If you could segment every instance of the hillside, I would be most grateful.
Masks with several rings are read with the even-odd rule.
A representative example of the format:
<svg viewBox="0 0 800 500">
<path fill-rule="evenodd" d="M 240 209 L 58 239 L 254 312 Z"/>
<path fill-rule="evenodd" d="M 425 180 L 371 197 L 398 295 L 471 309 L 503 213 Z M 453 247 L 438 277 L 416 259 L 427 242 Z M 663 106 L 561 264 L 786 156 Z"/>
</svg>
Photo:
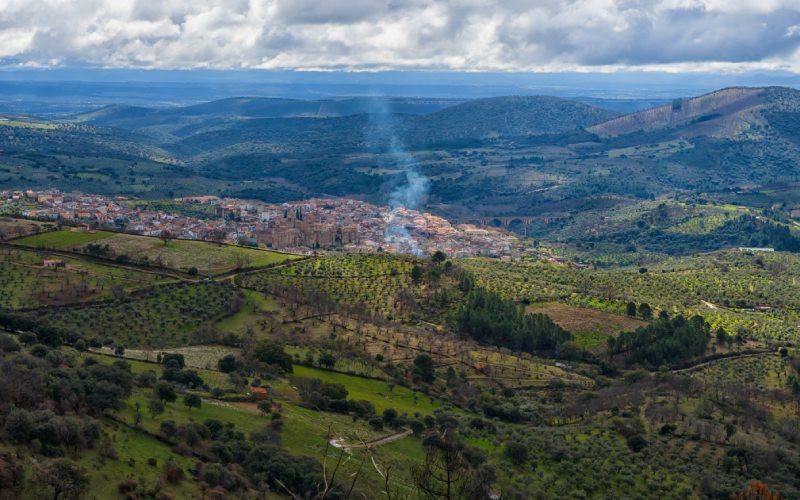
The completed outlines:
<svg viewBox="0 0 800 500">
<path fill-rule="evenodd" d="M 165 108 L 152 108 L 118 105 L 108 106 L 91 112 L 75 115 L 70 119 L 76 122 L 115 127 L 143 132 L 166 142 L 204 132 L 235 126 L 238 122 L 252 119 L 309 118 L 320 118 L 343 117 L 359 114 L 392 113 L 425 114 L 459 103 L 460 100 L 415 98 L 356 98 L 317 100 L 236 97 L 189 106 Z"/>
<path fill-rule="evenodd" d="M 314 101 L 236 98 L 177 108 L 107 107 L 73 118 L 82 123 L 27 122 L 8 116 L 1 139 L 0 188 L 53 187 L 159 198 L 203 193 L 254 198 L 274 202 L 326 195 L 357 197 L 384 204 L 392 190 L 403 182 L 409 159 L 430 179 L 429 210 L 451 218 L 526 216 L 537 218 L 530 227 L 512 229 L 549 239 L 579 213 L 608 218 L 615 209 L 655 198 L 712 199 L 762 208 L 778 204 L 784 217 L 800 205 L 800 190 L 795 189 L 800 175 L 800 93 L 792 88 L 767 88 L 731 88 L 620 117 L 610 111 L 554 97 L 502 97 L 461 102 L 445 99 L 396 98 L 375 100 L 362 98 Z M 691 241 L 684 248 L 707 247 L 705 241 Z"/>
<path fill-rule="evenodd" d="M 670 104 L 626 115 L 589 127 L 588 131 L 603 137 L 617 136 L 641 132 L 672 131 L 685 137 L 696 136 L 705 136 L 717 138 L 735 138 L 758 135 L 760 127 L 770 127 L 769 112 L 796 112 L 800 107 L 800 92 L 792 89 L 780 88 L 739 88 L 724 89 L 689 99 L 677 98 Z"/>
<path fill-rule="evenodd" d="M 800 256 L 780 252 L 755 255 L 736 251 L 667 260 L 645 272 L 629 269 L 600 270 L 536 260 L 509 262 L 491 258 L 427 259 L 385 253 L 323 254 L 208 281 L 185 275 L 164 282 L 143 268 L 113 261 L 95 262 L 84 253 L 66 250 L 77 236 L 110 239 L 111 235 L 54 231 L 35 236 L 46 248 L 31 250 L 4 249 L 0 278 L 0 364 L 5 372 L 0 387 L 0 489 L 8 498 L 253 498 L 291 493 L 292 498 L 376 497 L 415 498 L 422 487 L 450 483 L 428 472 L 447 455 L 460 498 L 488 498 L 491 491 L 504 498 L 601 497 L 734 498 L 757 478 L 789 499 L 800 493 L 797 402 L 800 355 L 797 348 Z M 71 254 L 63 269 L 33 269 L 50 247 Z M 174 246 L 187 259 L 203 259 L 195 249 Z M 65 290 L 84 294 L 56 308 Z M 89 289 L 76 287 L 75 276 L 87 276 Z"/>
<path fill-rule="evenodd" d="M 409 142 L 414 144 L 457 139 L 491 139 L 529 135 L 552 134 L 573 130 L 593 125 L 617 116 L 615 112 L 574 101 L 546 96 L 511 96 L 472 100 L 417 118 L 414 122 L 415 128 L 409 131 Z"/>
</svg>

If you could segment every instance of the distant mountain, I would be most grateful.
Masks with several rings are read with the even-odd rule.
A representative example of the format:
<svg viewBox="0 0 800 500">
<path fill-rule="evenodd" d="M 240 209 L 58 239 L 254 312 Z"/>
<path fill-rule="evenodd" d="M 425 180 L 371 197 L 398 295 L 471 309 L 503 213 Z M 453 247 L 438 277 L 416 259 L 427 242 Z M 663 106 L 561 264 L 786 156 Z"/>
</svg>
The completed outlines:
<svg viewBox="0 0 800 500">
<path fill-rule="evenodd" d="M 507 137 L 558 133 L 588 127 L 619 116 L 616 112 L 574 101 L 549 96 L 511 96 L 472 100 L 417 118 L 418 136 L 440 139 L 460 139 L 467 138 L 488 139 Z"/>
<path fill-rule="evenodd" d="M 172 194 L 230 194 L 273 201 L 306 196 L 330 195 L 358 197 L 384 203 L 397 186 L 407 181 L 404 170 L 412 163 L 430 180 L 428 207 L 441 214 L 462 219 L 474 215 L 535 217 L 542 227 L 528 227 L 529 234 L 545 237 L 574 226 L 571 219 L 581 213 L 613 218 L 616 209 L 664 196 L 685 199 L 714 199 L 761 207 L 780 206 L 787 211 L 800 206 L 800 91 L 788 88 L 730 88 L 624 115 L 575 101 L 543 96 L 507 97 L 468 100 L 400 98 L 303 100 L 258 98 L 232 98 L 184 107 L 158 108 L 111 106 L 44 124 L 15 119 L 0 120 L 0 187 L 49 186 L 155 197 Z"/>
<path fill-rule="evenodd" d="M 268 136 L 283 123 L 294 129 L 303 122 L 288 121 L 268 122 L 274 120 L 301 118 L 311 119 L 352 117 L 359 114 L 379 117 L 363 121 L 370 126 L 390 127 L 408 143 L 419 144 L 451 140 L 478 139 L 554 133 L 586 127 L 619 116 L 615 112 L 577 102 L 553 97 L 526 96 L 489 98 L 465 101 L 438 99 L 392 98 L 360 98 L 312 101 L 306 100 L 259 98 L 231 98 L 185 107 L 158 109 L 116 105 L 73 116 L 75 122 L 115 127 L 147 134 L 164 143 L 186 140 L 194 136 L 228 130 L 244 133 L 248 140 L 257 139 L 258 131 L 263 130 Z M 328 122 L 334 133 L 340 133 L 335 122 Z M 320 124 L 305 121 L 310 129 L 317 129 Z M 342 120 L 342 126 L 348 126 L 353 120 Z M 367 131 L 367 135 L 373 135 L 375 131 Z"/>
<path fill-rule="evenodd" d="M 119 105 L 108 106 L 93 111 L 72 116 L 73 121 L 140 131 L 165 141 L 182 138 L 195 134 L 227 127 L 243 120 L 279 118 L 325 118 L 350 116 L 360 114 L 427 114 L 460 103 L 460 100 L 419 98 L 354 98 L 330 100 L 306 100 L 275 98 L 258 98 L 239 97 L 219 100 L 190 106 L 165 108 L 149 108 Z"/>
<path fill-rule="evenodd" d="M 763 88 L 739 88 L 724 89 L 689 99 L 676 99 L 670 104 L 621 116 L 588 128 L 588 131 L 602 137 L 610 137 L 643 132 L 662 131 L 685 137 L 741 138 L 764 134 L 764 127 L 770 128 L 770 118 L 772 113 L 795 113 L 800 111 L 800 91 L 794 89 L 777 87 Z"/>
</svg>

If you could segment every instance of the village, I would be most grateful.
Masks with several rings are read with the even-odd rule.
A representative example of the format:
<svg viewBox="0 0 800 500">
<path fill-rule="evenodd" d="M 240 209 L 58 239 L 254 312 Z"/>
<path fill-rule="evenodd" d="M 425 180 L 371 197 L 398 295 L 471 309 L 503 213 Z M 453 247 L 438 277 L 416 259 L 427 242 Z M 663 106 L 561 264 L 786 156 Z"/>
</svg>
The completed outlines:
<svg viewBox="0 0 800 500">
<path fill-rule="evenodd" d="M 193 196 L 171 200 L 174 211 L 157 210 L 141 200 L 125 196 L 108 196 L 76 192 L 64 193 L 57 190 L 0 190 L 0 213 L 33 219 L 53 221 L 82 230 L 104 229 L 156 237 L 199 240 L 259 247 L 304 254 L 328 250 L 429 254 L 438 250 L 457 257 L 484 255 L 509 260 L 521 256 L 522 244 L 511 232 L 492 228 L 480 228 L 470 224 L 454 224 L 433 214 L 402 208 L 381 207 L 361 201 L 343 198 L 321 198 L 277 204 L 212 196 Z M 198 217 L 193 210 L 180 210 L 200 206 L 208 216 Z"/>
</svg>

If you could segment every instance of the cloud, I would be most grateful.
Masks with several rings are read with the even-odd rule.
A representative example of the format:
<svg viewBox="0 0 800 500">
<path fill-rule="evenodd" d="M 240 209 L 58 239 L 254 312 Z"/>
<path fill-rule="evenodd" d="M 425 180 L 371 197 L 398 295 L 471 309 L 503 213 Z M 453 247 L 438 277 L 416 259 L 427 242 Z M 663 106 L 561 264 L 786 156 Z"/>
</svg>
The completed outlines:
<svg viewBox="0 0 800 500">
<path fill-rule="evenodd" d="M 706 69 L 782 69 L 800 72 L 800 4 L 793 0 L 441 0 L 180 0 L 7 0 L 0 4 L 0 65 L 130 67 L 143 68 L 404 69 L 500 70 L 529 71 L 645 69 L 679 70 Z"/>
</svg>

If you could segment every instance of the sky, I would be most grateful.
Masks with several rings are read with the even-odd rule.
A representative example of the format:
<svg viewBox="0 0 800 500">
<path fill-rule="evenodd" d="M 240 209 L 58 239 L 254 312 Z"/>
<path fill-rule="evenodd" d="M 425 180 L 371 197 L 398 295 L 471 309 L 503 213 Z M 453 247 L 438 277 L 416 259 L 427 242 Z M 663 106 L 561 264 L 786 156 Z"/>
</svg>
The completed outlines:
<svg viewBox="0 0 800 500">
<path fill-rule="evenodd" d="M 231 69 L 345 70 L 364 71 L 395 70 L 581 72 L 647 71 L 686 72 L 731 72 L 773 70 L 800 73 L 800 0 L 332 0 L 4 0 L 0 2 L 0 68 L 56 68 Z"/>
</svg>

